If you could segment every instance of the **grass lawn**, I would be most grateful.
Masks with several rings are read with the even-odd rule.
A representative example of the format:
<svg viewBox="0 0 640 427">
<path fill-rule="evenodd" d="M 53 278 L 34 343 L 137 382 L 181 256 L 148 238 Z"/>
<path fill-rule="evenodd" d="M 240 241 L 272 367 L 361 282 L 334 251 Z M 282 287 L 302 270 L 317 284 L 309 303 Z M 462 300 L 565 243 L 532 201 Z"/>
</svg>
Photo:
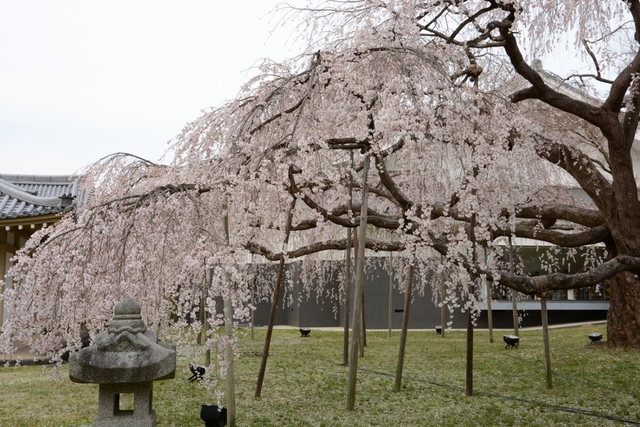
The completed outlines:
<svg viewBox="0 0 640 427">
<path fill-rule="evenodd" d="M 474 397 L 464 397 L 465 362 L 465 332 L 454 331 L 441 338 L 432 331 L 409 331 L 402 392 L 395 393 L 393 389 L 400 334 L 397 330 L 390 339 L 386 331 L 369 332 L 365 357 L 359 361 L 356 410 L 352 412 L 345 411 L 348 368 L 342 366 L 342 332 L 312 330 L 310 338 L 302 338 L 296 329 L 275 330 L 261 398 L 255 400 L 254 395 L 260 359 L 254 355 L 262 350 L 265 330 L 256 330 L 254 341 L 245 332 L 240 339 L 236 364 L 237 426 L 350 426 L 611 426 L 640 425 L 640 351 L 607 351 L 605 344 L 589 345 L 588 333 L 605 331 L 605 325 L 550 330 L 554 388 L 547 391 L 544 376 L 542 335 L 540 331 L 521 331 L 520 349 L 506 350 L 500 332 L 495 333 L 495 343 L 488 343 L 488 332 L 475 332 Z M 74 427 L 91 422 L 97 411 L 97 385 L 70 383 L 65 365 L 62 370 L 62 382 L 54 381 L 50 368 L 28 366 L 17 368 L 0 368 L 0 427 Z M 186 357 L 179 357 L 176 379 L 154 383 L 154 406 L 158 414 L 158 426 L 204 426 L 199 419 L 200 403 L 215 404 L 214 394 L 199 383 L 190 383 Z"/>
</svg>

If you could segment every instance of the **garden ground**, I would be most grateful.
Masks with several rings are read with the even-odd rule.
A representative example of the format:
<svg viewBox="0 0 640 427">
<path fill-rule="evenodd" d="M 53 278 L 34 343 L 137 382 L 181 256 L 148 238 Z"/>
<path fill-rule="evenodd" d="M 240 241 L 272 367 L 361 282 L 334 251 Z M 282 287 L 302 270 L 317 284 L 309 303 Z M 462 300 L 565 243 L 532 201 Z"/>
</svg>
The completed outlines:
<svg viewBox="0 0 640 427">
<path fill-rule="evenodd" d="M 495 332 L 495 343 L 489 343 L 487 331 L 475 331 L 474 397 L 464 397 L 466 333 L 462 331 L 450 331 L 444 339 L 432 331 L 409 331 L 402 392 L 393 391 L 400 333 L 395 330 L 390 338 L 387 331 L 368 331 L 365 356 L 359 363 L 356 410 L 352 412 L 345 411 L 348 369 L 342 365 L 342 334 L 338 331 L 312 329 L 310 337 L 304 339 L 296 329 L 275 330 L 261 399 L 253 398 L 265 331 L 257 328 L 253 341 L 247 331 L 241 331 L 236 364 L 237 426 L 577 426 L 590 425 L 607 426 L 640 425 L 640 352 L 607 350 L 605 343 L 590 344 L 588 333 L 606 331 L 603 324 L 551 330 L 550 334 L 554 388 L 548 391 L 545 382 L 541 330 L 520 331 L 521 343 L 519 349 L 506 349 L 501 335 L 510 332 Z M 97 385 L 70 383 L 66 365 L 61 368 L 62 381 L 56 382 L 49 367 L 24 366 L 19 368 L 0 368 L 0 427 L 71 427 L 90 423 L 97 411 Z M 176 378 L 155 383 L 154 406 L 158 413 L 158 426 L 203 426 L 198 416 L 201 403 L 215 404 L 215 394 L 200 383 L 187 382 L 189 357 L 183 351 L 179 356 Z"/>
</svg>

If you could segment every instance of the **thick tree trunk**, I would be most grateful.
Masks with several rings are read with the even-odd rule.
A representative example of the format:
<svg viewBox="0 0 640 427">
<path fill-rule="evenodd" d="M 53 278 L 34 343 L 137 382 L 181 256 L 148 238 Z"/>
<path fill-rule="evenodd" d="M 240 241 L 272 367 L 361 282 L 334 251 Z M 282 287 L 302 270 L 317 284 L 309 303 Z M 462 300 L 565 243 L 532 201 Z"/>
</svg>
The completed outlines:
<svg viewBox="0 0 640 427">
<path fill-rule="evenodd" d="M 612 278 L 611 288 L 610 307 L 607 318 L 607 343 L 609 348 L 627 349 L 628 348 L 640 349 L 640 281 L 637 276 L 631 273 L 620 273 Z"/>
</svg>

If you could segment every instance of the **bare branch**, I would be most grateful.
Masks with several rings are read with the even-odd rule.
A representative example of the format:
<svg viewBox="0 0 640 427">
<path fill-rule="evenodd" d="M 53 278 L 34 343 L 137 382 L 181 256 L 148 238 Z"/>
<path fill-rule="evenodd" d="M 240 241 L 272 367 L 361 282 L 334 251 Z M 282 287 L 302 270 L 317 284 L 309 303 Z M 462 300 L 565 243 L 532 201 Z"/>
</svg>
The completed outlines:
<svg viewBox="0 0 640 427">
<path fill-rule="evenodd" d="M 520 292 L 530 295 L 538 295 L 543 294 L 551 290 L 562 290 L 582 288 L 596 285 L 618 273 L 628 271 L 636 274 L 640 274 L 640 258 L 626 255 L 619 255 L 614 258 L 601 264 L 589 272 L 569 274 L 559 273 L 555 273 L 548 275 L 531 277 L 512 274 L 506 271 L 486 272 L 487 278 Z"/>
</svg>

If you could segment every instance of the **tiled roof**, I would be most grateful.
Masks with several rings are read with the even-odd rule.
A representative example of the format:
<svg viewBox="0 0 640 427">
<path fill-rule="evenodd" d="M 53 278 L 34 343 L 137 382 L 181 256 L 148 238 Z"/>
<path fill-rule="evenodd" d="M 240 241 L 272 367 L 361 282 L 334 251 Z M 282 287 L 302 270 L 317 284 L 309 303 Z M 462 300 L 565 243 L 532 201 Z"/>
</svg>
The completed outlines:
<svg viewBox="0 0 640 427">
<path fill-rule="evenodd" d="M 75 207 L 78 190 L 77 177 L 71 176 L 45 176 L 23 175 L 0 175 L 0 220 L 7 219 L 33 217 L 58 213 L 68 211 Z"/>
</svg>

